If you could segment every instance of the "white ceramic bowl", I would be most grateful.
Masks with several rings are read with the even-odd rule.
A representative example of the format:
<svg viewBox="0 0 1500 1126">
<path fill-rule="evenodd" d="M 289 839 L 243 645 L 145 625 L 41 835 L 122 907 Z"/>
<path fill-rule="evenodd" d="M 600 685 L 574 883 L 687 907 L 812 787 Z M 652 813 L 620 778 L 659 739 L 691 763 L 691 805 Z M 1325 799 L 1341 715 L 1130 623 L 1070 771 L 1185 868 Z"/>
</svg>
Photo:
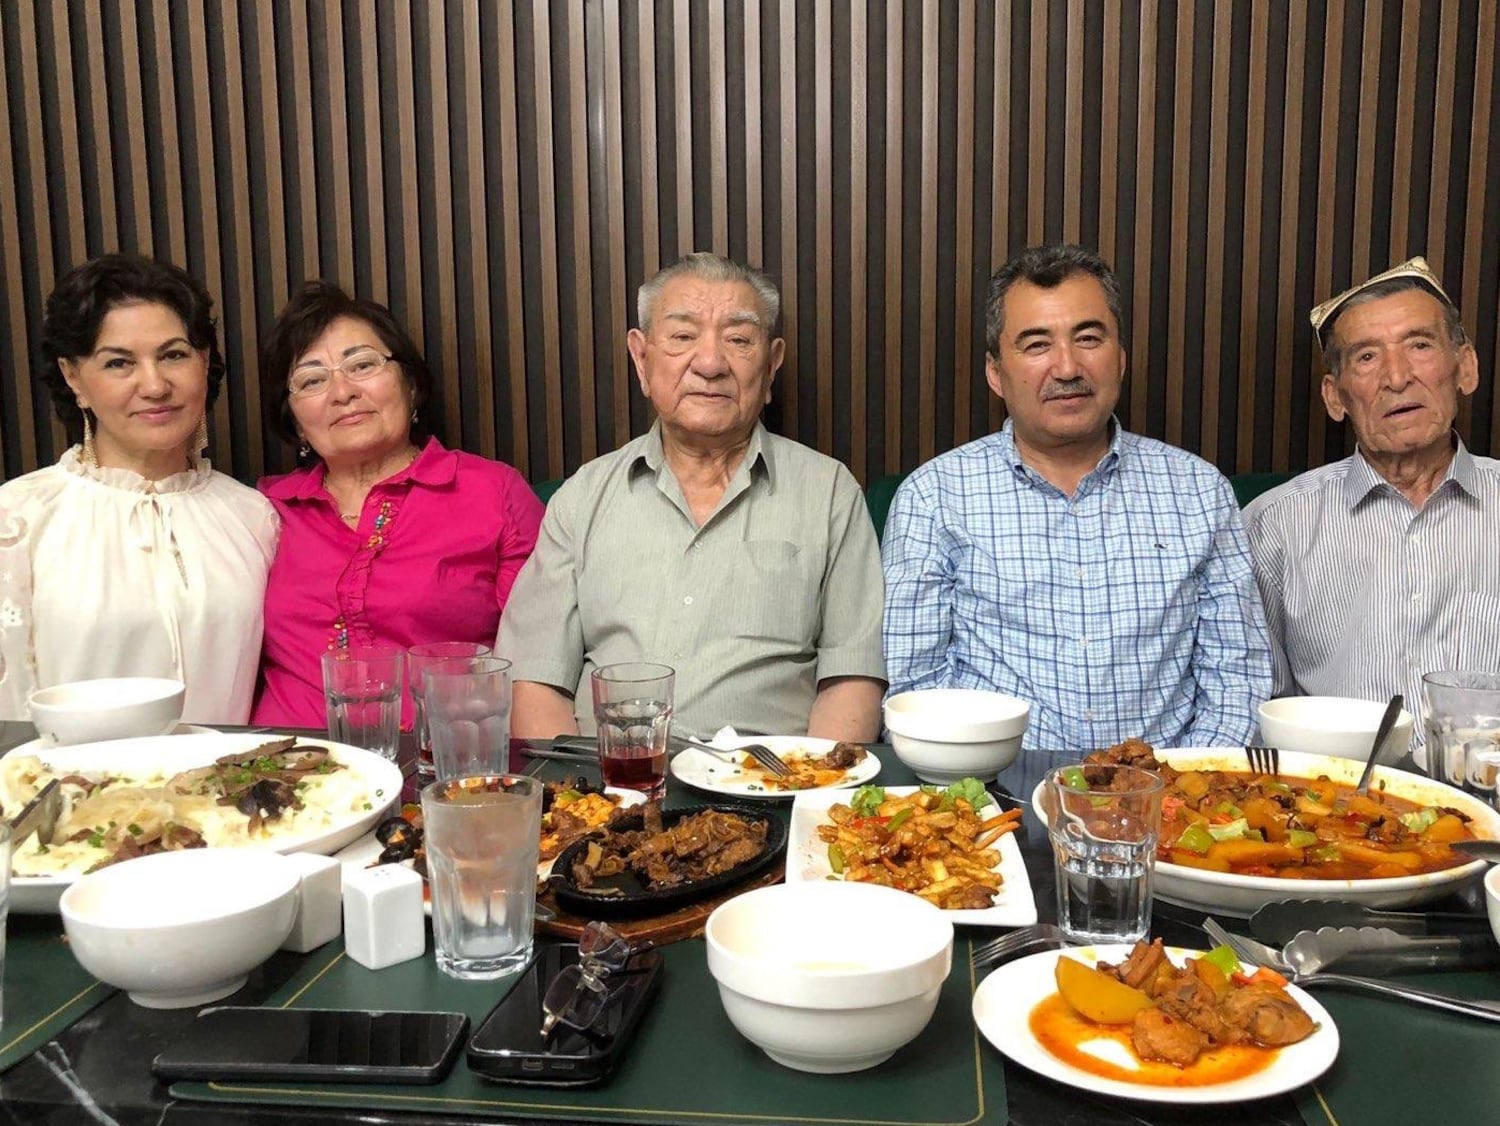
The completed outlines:
<svg viewBox="0 0 1500 1126">
<path fill-rule="evenodd" d="M 777 885 L 748 892 L 717 907 L 706 923 L 707 958 L 726 1013 L 737 1030 L 774 1060 L 799 1071 L 841 1073 L 874 1067 L 918 1035 L 930 1020 L 952 963 L 953 926 L 940 909 L 909 893 L 869 884 L 825 882 Z"/>
<path fill-rule="evenodd" d="M 1484 883 L 1487 911 L 1493 935 L 1500 944 L 1500 867 L 1491 867 L 1484 879 Z"/>
<path fill-rule="evenodd" d="M 1331 900 L 1379 908 L 1417 906 L 1454 893 L 1483 874 L 1486 862 L 1475 860 L 1457 867 L 1425 875 L 1357 880 L 1289 879 L 1207 871 L 1159 860 L 1154 866 L 1153 886 L 1156 897 L 1209 912 L 1248 916 L 1266 903 L 1284 899 Z M 1428 805 L 1451 807 L 1470 817 L 1476 837 L 1500 840 L 1500 812 L 1473 796 L 1425 776 L 1386 767 L 1376 767 L 1371 786 L 1383 785 L 1390 794 Z M 1280 757 L 1280 773 L 1288 777 L 1317 778 L 1322 776 L 1351 786 L 1358 781 L 1364 763 L 1342 758 L 1283 751 Z M 1243 751 L 1223 749 L 1156 749 L 1156 757 L 1180 770 L 1198 769 L 1243 772 L 1248 768 Z M 1040 784 L 1031 795 L 1039 817 L 1047 820 Z"/>
<path fill-rule="evenodd" d="M 1382 702 L 1343 697 L 1306 696 L 1272 699 L 1259 707 L 1260 728 L 1263 742 L 1282 750 L 1366 760 L 1387 705 Z M 1415 717 L 1403 709 L 1383 746 L 1382 756 L 1389 761 L 1410 747 Z"/>
<path fill-rule="evenodd" d="M 78 744 L 126 738 L 160 735 L 171 732 L 181 718 L 185 688 L 183 682 L 166 678 L 130 677 L 71 682 L 37 690 L 29 696 L 30 713 L 40 735 L 59 744 Z"/>
<path fill-rule="evenodd" d="M 89 974 L 128 992 L 133 1001 L 150 1008 L 175 1008 L 200 1005 L 225 997 L 245 984 L 248 973 L 278 949 L 290 932 L 297 912 L 299 875 L 296 865 L 278 854 L 230 849 L 193 849 L 157 854 L 115 864 L 82 877 L 62 894 L 59 907 L 72 952 Z"/>
<path fill-rule="evenodd" d="M 884 720 L 895 754 L 924 781 L 946 785 L 967 777 L 990 778 L 1011 764 L 1019 752 L 1029 716 L 1028 702 L 996 692 L 967 689 L 921 689 L 893 695 L 884 704 Z"/>
</svg>

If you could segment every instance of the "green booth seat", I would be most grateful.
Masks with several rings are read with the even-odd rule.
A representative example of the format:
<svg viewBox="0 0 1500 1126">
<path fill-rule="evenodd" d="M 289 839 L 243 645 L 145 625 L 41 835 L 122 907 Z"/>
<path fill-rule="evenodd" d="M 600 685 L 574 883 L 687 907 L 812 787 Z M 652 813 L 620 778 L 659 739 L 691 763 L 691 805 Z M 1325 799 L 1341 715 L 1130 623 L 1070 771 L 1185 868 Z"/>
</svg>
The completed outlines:
<svg viewBox="0 0 1500 1126">
<path fill-rule="evenodd" d="M 1291 480 L 1296 474 L 1287 473 L 1259 472 L 1229 475 L 1229 479 L 1238 502 L 1242 508 L 1246 506 L 1259 495 Z"/>
<path fill-rule="evenodd" d="M 532 488 L 544 505 L 549 502 L 551 497 L 560 487 L 563 483 L 563 479 L 549 479 L 532 483 Z"/>
<path fill-rule="evenodd" d="M 905 480 L 906 474 L 883 475 L 872 480 L 865 492 L 865 498 L 878 539 L 882 539 L 884 529 L 892 502 L 899 486 Z"/>
</svg>

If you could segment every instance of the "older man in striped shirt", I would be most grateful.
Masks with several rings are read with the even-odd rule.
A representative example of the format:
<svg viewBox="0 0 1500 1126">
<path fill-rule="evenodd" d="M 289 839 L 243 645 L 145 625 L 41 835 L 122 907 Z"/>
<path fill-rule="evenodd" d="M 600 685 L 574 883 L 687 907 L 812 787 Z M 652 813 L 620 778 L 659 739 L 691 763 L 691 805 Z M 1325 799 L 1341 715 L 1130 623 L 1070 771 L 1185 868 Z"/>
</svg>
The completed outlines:
<svg viewBox="0 0 1500 1126">
<path fill-rule="evenodd" d="M 1500 671 L 1500 462 L 1471 454 L 1452 428 L 1462 398 L 1474 393 L 1479 379 L 1477 358 L 1455 306 L 1420 256 L 1354 287 L 1316 308 L 1310 316 L 1324 351 L 1323 401 L 1331 419 L 1351 423 L 1358 443 L 1353 456 L 1306 473 L 1258 498 L 1245 511 L 1256 573 L 1272 634 L 1278 694 L 1340 695 L 1382 700 L 1399 691 L 1420 719 L 1423 673 L 1443 669 Z"/>
</svg>

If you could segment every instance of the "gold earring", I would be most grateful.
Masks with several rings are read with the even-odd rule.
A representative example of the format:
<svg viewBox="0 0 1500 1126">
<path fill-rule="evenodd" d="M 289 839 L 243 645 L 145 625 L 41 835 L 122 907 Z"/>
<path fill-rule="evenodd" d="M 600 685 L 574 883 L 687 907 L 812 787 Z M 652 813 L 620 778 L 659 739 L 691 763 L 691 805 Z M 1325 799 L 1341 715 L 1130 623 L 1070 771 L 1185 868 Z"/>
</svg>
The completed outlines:
<svg viewBox="0 0 1500 1126">
<path fill-rule="evenodd" d="M 99 467 L 90 418 L 90 411 L 79 403 L 83 421 L 83 433 L 82 456 L 85 463 L 95 468 Z"/>
<path fill-rule="evenodd" d="M 190 462 L 195 458 L 205 455 L 210 443 L 206 413 L 200 419 L 195 436 L 193 447 L 190 456 Z"/>
</svg>

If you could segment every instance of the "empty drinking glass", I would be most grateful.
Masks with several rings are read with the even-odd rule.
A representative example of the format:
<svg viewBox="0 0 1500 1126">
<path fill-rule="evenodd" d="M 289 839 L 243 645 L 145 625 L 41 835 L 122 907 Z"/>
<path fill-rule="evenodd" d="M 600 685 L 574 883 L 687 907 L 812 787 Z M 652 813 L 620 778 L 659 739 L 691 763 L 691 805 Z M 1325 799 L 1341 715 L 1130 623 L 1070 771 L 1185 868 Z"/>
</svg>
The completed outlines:
<svg viewBox="0 0 1500 1126">
<path fill-rule="evenodd" d="M 462 672 L 473 658 L 491 656 L 491 647 L 473 642 L 438 642 L 411 646 L 406 650 L 407 682 L 413 701 L 413 729 L 417 744 L 417 768 L 420 775 L 431 776 L 434 772 L 432 749 L 426 714 L 424 677 L 427 671 Z"/>
<path fill-rule="evenodd" d="M 425 671 L 424 696 L 436 778 L 440 780 L 467 775 L 503 773 L 507 768 L 512 690 L 510 677 L 511 661 L 493 657 L 478 657 L 449 663 L 453 666 Z"/>
</svg>

